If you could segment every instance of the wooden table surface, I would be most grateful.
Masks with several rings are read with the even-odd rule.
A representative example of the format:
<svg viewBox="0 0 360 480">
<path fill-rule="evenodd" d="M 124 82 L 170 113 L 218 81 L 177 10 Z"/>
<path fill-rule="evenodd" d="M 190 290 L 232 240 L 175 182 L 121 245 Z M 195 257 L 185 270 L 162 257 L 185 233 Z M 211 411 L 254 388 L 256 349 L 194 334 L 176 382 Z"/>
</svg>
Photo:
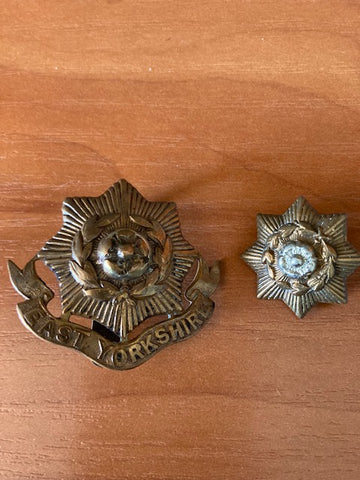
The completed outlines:
<svg viewBox="0 0 360 480">
<path fill-rule="evenodd" d="M 360 473 L 360 270 L 348 279 L 349 304 L 317 306 L 301 321 L 282 303 L 256 299 L 256 276 L 239 256 L 256 238 L 256 212 L 280 214 L 302 193 L 321 213 L 348 212 L 350 242 L 360 250 L 360 51 L 360 2 L 353 0 L 200 0 L 196 1 L 96 0 L 0 1 L 0 208 L 1 289 L 0 348 L 1 370 L 0 480 L 26 480 L 359 480 Z M 97 196 L 121 177 L 133 183 L 147 199 L 176 201 L 185 237 L 210 261 L 222 259 L 222 282 L 214 297 L 217 308 L 208 325 L 194 338 L 165 350 L 133 371 L 119 372 L 97 368 L 78 353 L 39 340 L 20 325 L 14 306 L 22 299 L 10 286 L 5 260 L 11 258 L 22 267 L 61 226 L 61 201 L 68 196 Z"/>
</svg>

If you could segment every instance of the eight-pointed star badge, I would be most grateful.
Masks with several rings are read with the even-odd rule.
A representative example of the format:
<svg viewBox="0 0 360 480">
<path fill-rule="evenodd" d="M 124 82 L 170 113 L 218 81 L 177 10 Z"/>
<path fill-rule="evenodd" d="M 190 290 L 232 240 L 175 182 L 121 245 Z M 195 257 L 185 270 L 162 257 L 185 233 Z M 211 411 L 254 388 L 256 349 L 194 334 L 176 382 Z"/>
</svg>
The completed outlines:
<svg viewBox="0 0 360 480">
<path fill-rule="evenodd" d="M 283 215 L 258 214 L 257 218 L 258 240 L 241 256 L 256 273 L 258 278 L 257 293 L 258 298 L 271 299 L 281 299 L 300 318 L 304 317 L 315 303 L 347 303 L 346 279 L 360 264 L 360 255 L 347 240 L 347 218 L 345 214 L 331 214 L 327 215 L 319 214 L 303 197 L 299 197 Z"/>
<path fill-rule="evenodd" d="M 209 268 L 203 258 L 183 237 L 175 204 L 167 202 L 149 202 L 126 180 L 120 180 L 98 197 L 81 197 L 67 198 L 63 204 L 63 226 L 44 246 L 36 256 L 21 270 L 13 262 L 9 262 L 10 275 L 15 288 L 29 300 L 19 305 L 18 310 L 21 319 L 26 326 L 43 339 L 79 350 L 99 365 L 117 369 L 128 369 L 142 363 L 164 347 L 187 338 L 197 331 L 211 315 L 215 305 L 209 297 L 217 286 L 219 274 L 218 265 Z M 62 314 L 60 318 L 53 317 L 45 307 L 54 295 L 37 275 L 34 266 L 35 260 L 43 260 L 48 267 L 55 272 L 60 288 Z M 71 314 L 92 319 L 92 328 L 86 328 L 71 321 Z M 189 276 L 191 281 L 184 290 L 184 279 Z"/>
</svg>

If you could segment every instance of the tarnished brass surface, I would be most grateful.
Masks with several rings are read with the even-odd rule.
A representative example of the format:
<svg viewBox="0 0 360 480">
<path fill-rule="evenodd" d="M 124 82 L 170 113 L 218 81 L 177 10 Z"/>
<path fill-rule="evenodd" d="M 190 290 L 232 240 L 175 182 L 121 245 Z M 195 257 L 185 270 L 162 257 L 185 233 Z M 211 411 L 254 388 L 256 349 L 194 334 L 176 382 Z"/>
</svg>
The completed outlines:
<svg viewBox="0 0 360 480">
<path fill-rule="evenodd" d="M 347 242 L 347 218 L 345 214 L 320 215 L 303 197 L 299 197 L 283 215 L 269 215 L 259 214 L 257 218 L 258 240 L 241 256 L 254 270 L 258 275 L 257 294 L 258 298 L 273 299 L 280 299 L 291 308 L 298 317 L 303 318 L 315 303 L 347 303 L 346 279 L 360 264 L 360 254 Z"/>
<path fill-rule="evenodd" d="M 57 344 L 77 349 L 99 365 L 115 369 L 129 369 L 141 364 L 165 346 L 186 339 L 198 330 L 212 314 L 214 304 L 210 297 L 218 284 L 219 268 L 217 262 L 210 268 L 199 254 L 182 236 L 175 203 L 157 202 L 148 202 L 126 180 L 120 180 L 99 197 L 81 197 L 67 198 L 63 204 L 63 225 L 59 231 L 22 270 L 9 260 L 10 276 L 15 289 L 28 300 L 18 305 L 18 313 L 24 325 L 40 337 Z M 55 296 L 35 272 L 35 262 L 40 259 L 55 273 L 60 285 L 62 312 L 61 318 L 54 317 L 45 306 Z M 129 340 L 129 333 L 147 319 L 162 314 L 162 319 L 157 323 L 141 330 L 137 336 Z M 72 314 L 93 319 L 92 330 L 69 321 Z M 191 283 L 183 296 L 183 281 L 195 263 L 197 270 Z"/>
</svg>

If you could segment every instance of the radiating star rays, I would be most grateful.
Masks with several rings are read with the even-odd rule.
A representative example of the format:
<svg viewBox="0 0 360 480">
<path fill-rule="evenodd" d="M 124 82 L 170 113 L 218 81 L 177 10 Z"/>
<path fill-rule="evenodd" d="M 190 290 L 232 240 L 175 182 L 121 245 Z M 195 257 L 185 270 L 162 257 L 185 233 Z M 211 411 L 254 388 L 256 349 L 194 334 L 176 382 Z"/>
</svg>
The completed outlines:
<svg viewBox="0 0 360 480">
<path fill-rule="evenodd" d="M 176 205 L 168 202 L 149 202 L 131 185 L 126 180 L 120 180 L 99 197 L 81 197 L 67 198 L 63 203 L 63 214 L 64 224 L 56 235 L 47 242 L 38 255 L 55 273 L 59 281 L 62 306 L 62 311 L 92 318 L 111 330 L 122 338 L 146 318 L 164 313 L 171 314 L 183 310 L 182 297 L 182 282 L 195 261 L 196 253 L 193 248 L 182 236 Z M 113 215 L 118 212 L 116 220 L 105 228 L 142 230 L 146 233 L 146 227 L 142 227 L 134 223 L 133 218 L 147 219 L 163 231 L 164 240 L 168 239 L 171 246 L 171 257 L 169 261 L 169 268 L 156 294 L 134 299 L 122 298 L 118 301 L 95 297 L 87 294 L 71 272 L 69 265 L 71 263 L 74 238 L 89 220 Z M 103 234 L 103 230 L 97 227 L 95 221 L 92 250 L 96 250 L 97 241 Z M 108 281 L 113 283 L 120 290 L 122 285 L 110 278 Z M 89 262 L 93 261 L 94 252 L 88 254 Z M 156 241 L 151 237 L 154 249 L 156 249 Z M 103 275 L 97 278 L 102 286 Z"/>
<path fill-rule="evenodd" d="M 304 197 L 299 197 L 288 209 L 283 215 L 257 214 L 257 223 L 258 239 L 250 248 L 243 253 L 242 258 L 257 273 L 257 297 L 263 299 L 280 299 L 300 318 L 304 317 L 309 310 L 317 303 L 347 303 L 346 279 L 360 264 L 360 255 L 356 250 L 347 240 L 347 218 L 345 214 L 336 214 L 322 215 L 315 210 Z M 288 227 L 291 233 L 288 238 L 279 236 L 283 246 L 288 242 L 298 245 L 299 237 L 304 242 L 309 242 L 318 256 L 317 269 L 313 275 L 323 276 L 316 287 L 309 287 L 306 283 L 311 274 L 293 280 L 281 272 L 277 264 L 278 256 L 269 248 L 271 238 Z M 305 233 L 301 238 L 301 232 L 305 232 L 309 228 L 311 242 L 307 239 Z M 321 256 L 320 252 L 327 249 L 328 257 Z M 268 261 L 269 257 L 274 259 L 271 266 Z M 327 265 L 329 273 L 322 273 Z M 265 252 L 269 252 L 266 256 Z"/>
</svg>

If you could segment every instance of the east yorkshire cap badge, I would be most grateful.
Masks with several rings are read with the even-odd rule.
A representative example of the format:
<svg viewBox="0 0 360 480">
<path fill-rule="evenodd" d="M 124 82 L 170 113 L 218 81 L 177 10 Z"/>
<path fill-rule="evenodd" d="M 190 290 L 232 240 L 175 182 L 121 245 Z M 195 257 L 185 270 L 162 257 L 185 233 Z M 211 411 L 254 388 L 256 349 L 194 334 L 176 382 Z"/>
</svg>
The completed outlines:
<svg viewBox="0 0 360 480">
<path fill-rule="evenodd" d="M 308 203 L 304 197 L 299 197 L 283 215 L 259 214 L 257 218 L 258 239 L 243 255 L 243 259 L 254 269 L 258 276 L 257 289 L 257 298 L 272 299 L 281 299 L 300 318 L 304 317 L 315 303 L 347 303 L 346 279 L 360 264 L 360 255 L 347 240 L 347 218 L 345 214 L 320 214 Z"/>
<path fill-rule="evenodd" d="M 213 312 L 214 304 L 210 297 L 218 284 L 219 270 L 217 262 L 211 269 L 199 254 L 182 236 L 176 207 L 174 203 L 148 201 L 132 186 L 126 180 L 120 180 L 99 197 L 81 197 L 67 198 L 63 204 L 63 226 L 25 266 L 22 270 L 9 260 L 9 271 L 12 282 L 17 291 L 28 299 L 18 305 L 18 313 L 23 324 L 38 336 L 51 342 L 78 350 L 100 366 L 121 370 L 132 368 L 142 363 L 166 346 L 188 338 L 203 326 Z M 60 288 L 62 314 L 58 319 L 48 311 L 47 305 L 54 295 L 36 273 L 35 264 L 36 260 L 42 260 L 56 275 Z M 69 321 L 72 314 L 93 319 L 91 329 Z M 184 279 L 193 273 L 190 283 L 184 292 Z"/>
</svg>

